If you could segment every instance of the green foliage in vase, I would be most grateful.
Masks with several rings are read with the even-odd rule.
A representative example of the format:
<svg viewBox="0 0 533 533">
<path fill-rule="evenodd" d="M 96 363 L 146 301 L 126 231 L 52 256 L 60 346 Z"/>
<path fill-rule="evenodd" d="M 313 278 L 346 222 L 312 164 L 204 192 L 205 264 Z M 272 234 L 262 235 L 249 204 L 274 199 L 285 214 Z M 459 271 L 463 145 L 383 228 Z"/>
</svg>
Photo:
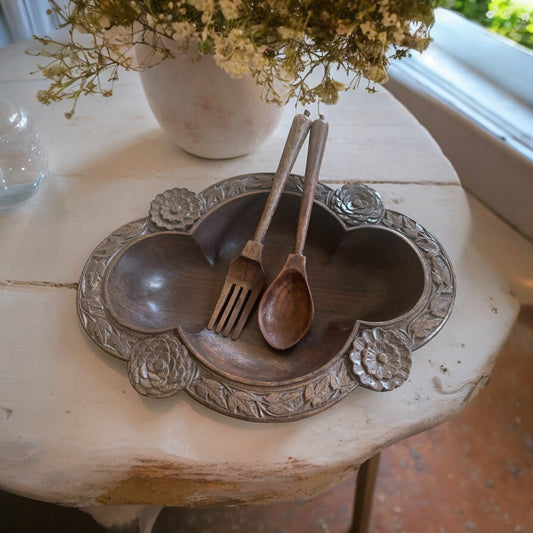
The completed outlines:
<svg viewBox="0 0 533 533">
<path fill-rule="evenodd" d="M 136 45 L 148 45 L 154 64 L 173 54 L 168 39 L 172 40 L 182 49 L 200 55 L 211 54 L 219 66 L 233 77 L 251 76 L 262 86 L 265 100 L 282 104 L 293 98 L 304 105 L 317 101 L 329 104 L 336 103 L 340 91 L 358 86 L 362 78 L 367 79 L 367 89 L 374 92 L 376 84 L 385 83 L 390 59 L 406 57 L 411 50 L 424 51 L 431 41 L 429 32 L 434 21 L 433 12 L 440 0 L 130 0 L 70 0 L 66 4 L 50 0 L 51 10 L 57 14 L 62 26 L 69 29 L 68 38 L 63 41 L 50 38 L 39 39 L 44 46 L 38 54 L 49 60 L 38 68 L 50 82 L 49 88 L 38 92 L 39 101 L 46 104 L 66 99 L 73 100 L 71 115 L 80 96 L 95 93 L 110 96 L 121 68 L 138 70 L 144 67 L 136 62 L 133 50 Z"/>
</svg>

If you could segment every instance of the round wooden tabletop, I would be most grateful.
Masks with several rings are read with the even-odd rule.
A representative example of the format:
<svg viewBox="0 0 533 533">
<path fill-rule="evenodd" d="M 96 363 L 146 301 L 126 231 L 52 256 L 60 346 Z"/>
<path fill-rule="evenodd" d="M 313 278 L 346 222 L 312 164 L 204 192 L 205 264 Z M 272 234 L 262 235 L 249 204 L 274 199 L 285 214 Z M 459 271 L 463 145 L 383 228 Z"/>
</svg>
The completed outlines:
<svg viewBox="0 0 533 533">
<path fill-rule="evenodd" d="M 142 398 L 130 385 L 125 362 L 109 356 L 94 344 L 81 327 L 76 311 L 76 286 L 87 258 L 98 244 L 117 227 L 147 215 L 153 197 L 170 188 L 185 187 L 197 193 L 223 179 L 242 174 L 274 171 L 295 109 L 288 105 L 280 126 L 261 150 L 248 156 L 225 161 L 205 160 L 190 156 L 168 142 L 149 111 L 138 76 L 132 72 L 123 75 L 112 98 L 85 97 L 70 121 L 62 116 L 68 105 L 38 105 L 34 94 L 45 84 L 30 75 L 36 59 L 23 53 L 34 44 L 24 42 L 0 50 L 0 92 L 26 108 L 34 118 L 50 157 L 50 173 L 46 185 L 22 209 L 0 216 L 0 487 L 28 497 L 74 506 L 121 504 L 193 505 L 303 500 L 328 489 L 352 473 L 358 465 L 390 444 L 438 424 L 464 408 L 488 381 L 495 358 L 515 319 L 518 306 L 503 279 L 477 254 L 470 241 L 470 216 L 466 197 L 455 171 L 427 132 L 384 88 L 371 95 L 362 90 L 344 94 L 337 106 L 321 108 L 331 127 L 320 180 L 332 188 L 348 183 L 365 183 L 379 192 L 386 207 L 418 221 L 440 241 L 450 257 L 457 279 L 457 298 L 450 319 L 435 338 L 414 353 L 409 379 L 393 392 L 379 393 L 359 387 L 329 409 L 299 421 L 259 424 L 219 414 L 184 394 L 163 399 Z M 300 157 L 294 171 L 302 175 L 306 158 Z"/>
</svg>

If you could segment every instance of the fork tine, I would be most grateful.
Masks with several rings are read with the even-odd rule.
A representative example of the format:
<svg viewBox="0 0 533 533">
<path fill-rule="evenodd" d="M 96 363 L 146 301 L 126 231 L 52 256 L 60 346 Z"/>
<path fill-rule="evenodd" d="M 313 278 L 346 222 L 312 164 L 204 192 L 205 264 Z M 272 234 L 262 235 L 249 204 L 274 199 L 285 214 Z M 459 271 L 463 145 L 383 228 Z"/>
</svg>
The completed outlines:
<svg viewBox="0 0 533 533">
<path fill-rule="evenodd" d="M 234 327 L 232 333 L 231 337 L 234 341 L 239 337 L 258 298 L 261 292 L 261 289 L 257 289 L 251 291 L 247 301 L 238 321 Z"/>
<path fill-rule="evenodd" d="M 242 290 L 242 286 L 236 286 L 235 283 L 232 287 L 233 289 L 224 309 L 221 317 L 214 331 L 218 334 L 222 331 L 231 313 L 240 294 Z"/>
<path fill-rule="evenodd" d="M 230 315 L 222 332 L 222 336 L 228 336 L 230 333 L 237 319 L 241 316 L 241 312 L 249 299 L 250 289 L 243 286 L 238 299 L 235 303 L 233 307 Z"/>
<path fill-rule="evenodd" d="M 224 283 L 220 294 L 215 307 L 208 324 L 207 328 L 210 330 L 213 328 L 219 316 L 225 307 L 225 305 L 235 285 L 231 283 Z"/>
</svg>

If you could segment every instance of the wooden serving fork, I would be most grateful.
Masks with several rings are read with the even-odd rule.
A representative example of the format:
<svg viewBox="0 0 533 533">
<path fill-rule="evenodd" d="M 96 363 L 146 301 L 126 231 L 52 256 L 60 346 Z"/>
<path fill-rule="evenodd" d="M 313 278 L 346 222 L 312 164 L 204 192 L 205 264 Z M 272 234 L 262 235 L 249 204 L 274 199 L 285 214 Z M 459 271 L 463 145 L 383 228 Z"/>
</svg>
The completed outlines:
<svg viewBox="0 0 533 533">
<path fill-rule="evenodd" d="M 255 304 L 265 284 L 266 279 L 262 263 L 263 242 L 289 175 L 311 126 L 310 114 L 307 110 L 302 114 L 296 115 L 293 120 L 266 204 L 257 227 L 253 239 L 247 242 L 240 255 L 231 261 L 221 292 L 207 327 L 224 336 L 231 334 L 231 339 L 237 339 L 240 335 Z"/>
</svg>

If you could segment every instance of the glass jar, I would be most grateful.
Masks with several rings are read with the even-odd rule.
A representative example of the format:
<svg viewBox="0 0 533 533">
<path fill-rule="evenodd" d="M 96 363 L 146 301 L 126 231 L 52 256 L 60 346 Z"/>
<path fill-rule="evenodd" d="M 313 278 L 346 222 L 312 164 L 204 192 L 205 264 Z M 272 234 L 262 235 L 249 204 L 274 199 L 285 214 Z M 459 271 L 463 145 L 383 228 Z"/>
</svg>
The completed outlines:
<svg viewBox="0 0 533 533">
<path fill-rule="evenodd" d="M 43 147 L 38 133 L 31 118 L 25 110 L 17 106 L 13 101 L 0 99 L 0 214 L 11 210 L 19 206 L 35 194 L 46 177 L 48 169 L 48 162 L 47 155 Z"/>
</svg>

